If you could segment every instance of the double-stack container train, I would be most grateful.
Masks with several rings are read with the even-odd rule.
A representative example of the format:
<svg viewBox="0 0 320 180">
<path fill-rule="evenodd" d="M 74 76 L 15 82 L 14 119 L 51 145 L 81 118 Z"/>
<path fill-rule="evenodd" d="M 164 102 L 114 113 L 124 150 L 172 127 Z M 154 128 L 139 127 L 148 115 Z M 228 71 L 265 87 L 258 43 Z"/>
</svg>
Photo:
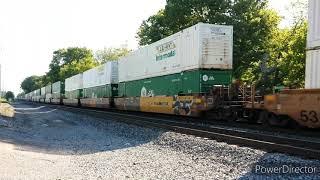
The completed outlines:
<svg viewBox="0 0 320 180">
<path fill-rule="evenodd" d="M 253 121 L 285 126 L 291 121 L 303 126 L 311 128 L 320 128 L 320 90 L 284 90 L 277 94 L 268 95 L 260 100 L 256 94 L 253 86 L 249 87 L 240 85 L 232 82 L 233 34 L 233 27 L 200 23 L 138 50 L 117 61 L 111 61 L 99 66 L 48 86 L 44 89 L 46 94 L 42 94 L 42 88 L 25 95 L 25 99 L 40 102 L 73 106 L 78 106 L 109 109 L 113 108 L 121 110 L 138 111 L 188 116 L 200 116 L 205 115 L 210 118 L 230 120 L 231 119 L 246 118 Z"/>
</svg>

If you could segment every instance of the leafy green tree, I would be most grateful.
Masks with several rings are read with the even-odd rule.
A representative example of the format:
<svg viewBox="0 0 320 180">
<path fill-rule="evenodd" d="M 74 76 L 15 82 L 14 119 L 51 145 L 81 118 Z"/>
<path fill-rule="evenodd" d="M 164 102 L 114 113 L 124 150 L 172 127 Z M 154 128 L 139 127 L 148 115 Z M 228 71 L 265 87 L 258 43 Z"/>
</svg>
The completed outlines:
<svg viewBox="0 0 320 180">
<path fill-rule="evenodd" d="M 40 76 L 31 76 L 26 78 L 22 81 L 21 86 L 21 87 L 25 93 L 28 93 L 34 90 L 41 88 L 43 86 L 42 81 L 42 77 Z"/>
<path fill-rule="evenodd" d="M 98 65 L 98 64 L 94 59 L 90 58 L 86 58 L 78 61 L 73 61 L 70 63 L 63 65 L 60 70 L 59 75 L 60 78 L 65 79 L 74 75 L 81 73 L 94 67 Z"/>
<path fill-rule="evenodd" d="M 167 25 L 167 21 L 169 21 L 169 19 L 166 15 L 163 9 L 156 14 L 148 18 L 148 20 L 142 22 L 142 23 L 137 33 L 137 37 L 139 38 L 139 45 L 145 45 L 150 44 L 166 37 L 170 35 L 176 33 Z"/>
<path fill-rule="evenodd" d="M 272 43 L 274 44 L 273 47 L 270 51 L 270 59 L 269 66 L 274 67 L 275 71 L 271 74 L 270 78 L 273 82 L 272 86 L 281 85 L 288 86 L 294 88 L 301 88 L 304 86 L 305 72 L 305 67 L 306 51 L 305 51 L 307 35 L 307 21 L 301 21 L 291 28 L 287 28 L 278 30 L 274 35 Z"/>
<path fill-rule="evenodd" d="M 10 91 L 7 91 L 5 95 L 5 97 L 7 101 L 15 99 L 14 98 L 14 93 Z"/>
<path fill-rule="evenodd" d="M 24 94 L 26 93 L 22 92 L 20 93 L 15 97 L 20 98 L 22 98 L 26 95 Z"/>
<path fill-rule="evenodd" d="M 234 78 L 240 78 L 249 83 L 253 83 L 258 79 L 258 75 L 260 71 L 258 64 L 270 53 L 268 51 L 269 47 L 269 42 L 272 38 L 272 32 L 278 29 L 278 26 L 280 21 L 280 17 L 275 11 L 267 9 L 266 1 L 246 0 L 238 0 L 234 2 L 231 11 L 231 20 L 230 24 L 234 25 Z M 246 79 L 245 77 L 247 72 L 251 73 L 251 79 Z"/>
<path fill-rule="evenodd" d="M 81 73 L 91 68 L 96 66 L 98 64 L 93 55 L 92 50 L 85 48 L 73 47 L 69 47 L 71 48 L 64 49 L 60 49 L 56 51 L 54 51 L 52 60 L 49 66 L 49 71 L 46 75 L 46 82 L 54 83 L 55 82 L 66 79 L 67 78 L 76 74 Z"/>
<path fill-rule="evenodd" d="M 127 55 L 132 51 L 126 48 L 103 48 L 105 49 L 96 51 L 95 56 L 96 54 L 96 59 L 97 59 L 99 63 L 104 63 L 108 61 L 118 60 L 120 58 Z"/>
<path fill-rule="evenodd" d="M 27 93 L 45 86 L 50 83 L 52 83 L 63 80 L 76 74 L 81 73 L 98 65 L 98 63 L 95 59 L 91 50 L 86 48 L 72 47 L 65 49 L 60 49 L 53 52 L 53 57 L 51 62 L 49 66 L 49 72 L 42 76 L 31 76 L 25 79 L 21 84 L 21 88 Z"/>
<path fill-rule="evenodd" d="M 62 80 L 60 77 L 59 73 L 60 71 L 60 66 L 63 65 L 63 57 L 65 56 L 66 50 L 67 49 L 60 49 L 53 52 L 53 57 L 51 63 L 49 65 L 49 71 L 46 75 L 50 82 L 53 83 Z"/>
</svg>

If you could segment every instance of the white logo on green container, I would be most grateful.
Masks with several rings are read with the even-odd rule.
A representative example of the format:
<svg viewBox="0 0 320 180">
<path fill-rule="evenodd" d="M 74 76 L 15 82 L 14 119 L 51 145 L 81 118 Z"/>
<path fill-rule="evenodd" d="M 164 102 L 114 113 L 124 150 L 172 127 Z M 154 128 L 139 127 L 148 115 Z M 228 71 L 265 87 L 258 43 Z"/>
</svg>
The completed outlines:
<svg viewBox="0 0 320 180">
<path fill-rule="evenodd" d="M 146 97 L 147 95 L 147 89 L 144 87 L 142 87 L 141 92 L 141 97 Z"/>
<path fill-rule="evenodd" d="M 203 75 L 202 79 L 204 80 L 202 81 L 206 81 L 205 82 L 209 80 L 207 79 L 209 79 L 207 75 Z"/>
<path fill-rule="evenodd" d="M 203 75 L 202 78 L 203 81 L 205 82 L 209 80 L 209 81 L 213 81 L 216 79 L 212 76 L 209 77 L 208 75 Z"/>
</svg>

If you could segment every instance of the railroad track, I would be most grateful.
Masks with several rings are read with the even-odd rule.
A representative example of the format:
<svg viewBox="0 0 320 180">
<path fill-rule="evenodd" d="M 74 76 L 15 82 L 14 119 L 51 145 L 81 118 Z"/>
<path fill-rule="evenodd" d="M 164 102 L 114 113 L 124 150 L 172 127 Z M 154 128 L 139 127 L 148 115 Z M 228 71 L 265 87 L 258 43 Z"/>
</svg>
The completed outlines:
<svg viewBox="0 0 320 180">
<path fill-rule="evenodd" d="M 169 130 L 181 133 L 188 134 L 213 139 L 231 144 L 250 147 L 265 150 L 269 152 L 277 152 L 301 156 L 306 158 L 319 159 L 320 155 L 320 141 L 288 137 L 280 135 L 273 135 L 250 131 L 249 129 L 237 129 L 230 127 L 226 127 L 216 126 L 191 122 L 183 122 L 175 120 L 169 120 L 166 118 L 153 117 L 134 114 L 116 112 L 91 109 L 54 105 L 48 105 L 55 108 L 77 113 L 81 113 L 99 118 L 113 117 L 114 120 L 131 124 L 148 127 L 155 127 Z"/>
</svg>

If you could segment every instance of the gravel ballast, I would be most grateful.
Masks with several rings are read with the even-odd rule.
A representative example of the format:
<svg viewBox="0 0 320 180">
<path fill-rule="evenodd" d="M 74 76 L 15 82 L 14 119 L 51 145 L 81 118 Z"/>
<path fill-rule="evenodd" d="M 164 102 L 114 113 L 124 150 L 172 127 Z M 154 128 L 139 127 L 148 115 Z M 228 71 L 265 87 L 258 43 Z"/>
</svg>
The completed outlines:
<svg viewBox="0 0 320 180">
<path fill-rule="evenodd" d="M 44 105 L 32 105 L 15 103 L 16 116 L 9 126 L 3 126 L 0 130 L 0 179 L 226 179 L 287 178 L 310 179 L 320 179 L 320 172 L 310 173 L 269 173 L 263 171 L 268 167 L 298 167 L 307 166 L 320 168 L 320 160 L 309 160 L 277 153 L 270 153 L 245 147 L 241 147 L 203 138 L 157 129 L 140 127 L 112 121 L 112 118 L 100 119 L 51 108 Z"/>
</svg>

